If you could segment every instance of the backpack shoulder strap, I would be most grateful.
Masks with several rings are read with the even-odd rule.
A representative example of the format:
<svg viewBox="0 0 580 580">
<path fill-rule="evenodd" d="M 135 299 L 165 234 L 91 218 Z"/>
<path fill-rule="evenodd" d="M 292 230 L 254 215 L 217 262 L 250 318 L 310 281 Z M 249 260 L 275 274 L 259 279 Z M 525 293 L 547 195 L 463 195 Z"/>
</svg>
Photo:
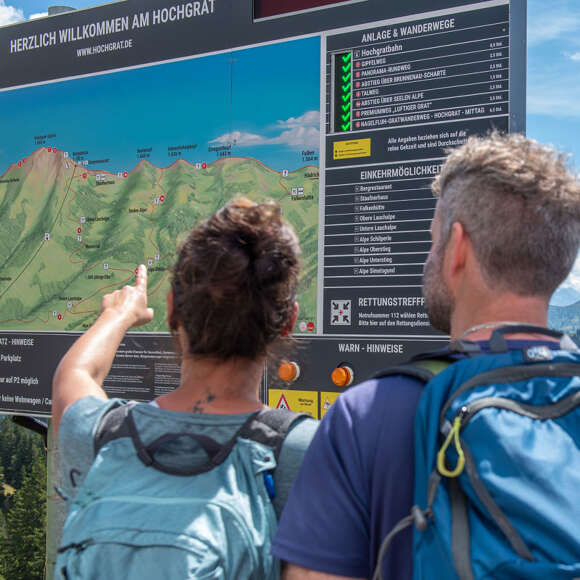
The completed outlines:
<svg viewBox="0 0 580 580">
<path fill-rule="evenodd" d="M 109 410 L 101 419 L 95 433 L 93 440 L 94 453 L 95 457 L 104 445 L 113 440 L 124 437 L 131 437 L 131 431 L 127 419 L 130 410 L 137 403 L 133 402 L 125 404 L 121 404 Z"/>
<path fill-rule="evenodd" d="M 449 363 L 443 363 L 443 361 L 422 361 L 414 363 L 409 363 L 395 366 L 385 369 L 383 369 L 374 374 L 372 378 L 378 379 L 398 375 L 402 375 L 414 378 L 424 383 L 429 382 L 437 373 L 433 367 L 438 363 L 446 366 L 439 370 L 443 370 Z"/>
<path fill-rule="evenodd" d="M 470 357 L 479 356 L 482 352 L 478 344 L 463 340 L 456 340 L 444 348 L 434 351 L 419 354 L 412 357 L 408 363 L 381 370 L 374 374 L 372 378 L 382 378 L 390 376 L 399 375 L 409 376 L 415 378 L 424 383 L 428 382 L 437 375 L 459 359 L 459 355 Z"/>
<path fill-rule="evenodd" d="M 295 423 L 299 420 L 311 416 L 305 413 L 298 413 L 283 409 L 277 409 L 267 408 L 259 411 L 248 420 L 243 426 L 239 434 L 240 437 L 246 438 L 263 444 L 273 449 L 277 461 L 284 439 Z"/>
<path fill-rule="evenodd" d="M 506 334 L 527 333 L 541 334 L 550 337 L 560 339 L 560 346 L 561 350 L 576 351 L 578 348 L 572 339 L 565 333 L 555 330 L 539 326 L 527 324 L 513 324 L 503 326 L 494 330 L 489 341 L 490 349 L 491 353 L 501 353 L 508 352 L 508 348 L 505 336 Z"/>
<path fill-rule="evenodd" d="M 310 415 L 279 409 L 264 409 L 252 414 L 229 441 L 223 445 L 218 445 L 208 438 L 199 436 L 194 437 L 202 446 L 208 453 L 211 459 L 208 469 L 222 462 L 228 456 L 238 437 L 247 438 L 271 447 L 277 460 L 285 437 L 297 421 Z M 151 456 L 166 439 L 174 438 L 181 434 L 168 434 L 157 439 L 148 446 L 144 446 L 139 437 L 133 420 L 130 413 L 136 402 L 131 402 L 126 404 L 115 407 L 105 414 L 98 425 L 93 442 L 95 455 L 110 441 L 125 437 L 132 439 L 136 449 L 138 457 L 147 465 L 152 465 L 161 471 L 182 475 L 190 475 L 195 473 L 186 468 L 182 470 L 170 470 L 166 467 L 158 464 Z M 210 447 L 207 440 L 212 443 Z"/>
</svg>

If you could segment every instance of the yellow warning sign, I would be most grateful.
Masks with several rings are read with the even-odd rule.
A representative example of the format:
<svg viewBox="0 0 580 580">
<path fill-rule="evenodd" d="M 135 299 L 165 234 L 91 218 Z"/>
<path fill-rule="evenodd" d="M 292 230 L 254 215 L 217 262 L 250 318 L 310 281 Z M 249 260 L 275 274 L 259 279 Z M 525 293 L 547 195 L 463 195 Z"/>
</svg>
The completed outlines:
<svg viewBox="0 0 580 580">
<path fill-rule="evenodd" d="M 321 392 L 320 395 L 321 419 L 323 417 L 331 406 L 336 400 L 341 393 L 335 392 Z"/>
<path fill-rule="evenodd" d="M 306 391 L 270 389 L 268 399 L 268 406 L 275 408 L 284 408 L 296 412 L 303 412 L 308 414 L 317 419 L 319 418 L 318 401 L 318 391 Z"/>
<path fill-rule="evenodd" d="M 361 139 L 344 141 L 335 141 L 333 144 L 333 159 L 335 160 L 364 157 L 369 157 L 371 154 L 371 141 L 370 137 L 365 139 Z"/>
</svg>

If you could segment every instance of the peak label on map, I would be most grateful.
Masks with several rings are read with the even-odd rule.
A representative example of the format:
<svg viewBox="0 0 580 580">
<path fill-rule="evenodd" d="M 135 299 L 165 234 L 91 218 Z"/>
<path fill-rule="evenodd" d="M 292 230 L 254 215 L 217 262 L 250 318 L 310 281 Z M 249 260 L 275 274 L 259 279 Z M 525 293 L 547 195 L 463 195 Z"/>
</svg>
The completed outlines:
<svg viewBox="0 0 580 580">
<path fill-rule="evenodd" d="M 56 138 L 56 133 L 50 133 L 50 134 L 34 136 L 33 139 L 34 145 L 43 145 L 50 139 Z"/>
<path fill-rule="evenodd" d="M 180 145 L 168 146 L 167 151 L 168 149 L 168 157 L 181 157 L 184 151 L 189 151 L 197 149 L 197 144 L 183 144 L 185 145 Z"/>
<path fill-rule="evenodd" d="M 136 157 L 139 159 L 148 159 L 150 156 L 153 149 L 152 147 L 148 147 L 146 148 L 138 148 L 136 151 Z"/>
</svg>

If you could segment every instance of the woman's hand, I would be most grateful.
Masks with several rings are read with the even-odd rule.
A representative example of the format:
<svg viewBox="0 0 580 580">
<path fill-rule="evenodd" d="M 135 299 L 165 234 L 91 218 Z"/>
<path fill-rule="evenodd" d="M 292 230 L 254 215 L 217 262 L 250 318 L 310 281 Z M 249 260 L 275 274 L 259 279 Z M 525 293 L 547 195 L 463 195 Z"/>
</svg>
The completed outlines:
<svg viewBox="0 0 580 580">
<path fill-rule="evenodd" d="M 126 285 L 121 289 L 103 296 L 101 302 L 101 313 L 110 312 L 116 313 L 117 316 L 124 317 L 128 328 L 136 326 L 140 326 L 150 322 L 153 318 L 154 313 L 153 309 L 147 306 L 147 271 L 145 265 L 140 265 L 137 270 L 135 286 Z"/>
</svg>

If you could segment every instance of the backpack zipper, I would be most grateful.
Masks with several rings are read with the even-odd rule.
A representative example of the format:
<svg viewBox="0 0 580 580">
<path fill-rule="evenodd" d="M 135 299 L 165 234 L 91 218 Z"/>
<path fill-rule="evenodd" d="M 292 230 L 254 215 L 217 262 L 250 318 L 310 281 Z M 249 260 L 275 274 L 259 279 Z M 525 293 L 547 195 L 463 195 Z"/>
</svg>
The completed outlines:
<svg viewBox="0 0 580 580">
<path fill-rule="evenodd" d="M 445 476 L 457 477 L 465 468 L 467 476 L 476 495 L 518 555 L 525 560 L 532 562 L 535 560 L 530 550 L 507 516 L 493 498 L 484 483 L 479 477 L 475 462 L 467 444 L 459 435 L 459 431 L 480 411 L 487 408 L 494 408 L 507 410 L 534 420 L 545 420 L 559 418 L 580 407 L 580 390 L 554 403 L 543 405 L 532 405 L 525 403 L 521 403 L 502 397 L 485 397 L 462 406 L 454 417 L 453 424 L 448 433 L 445 448 L 454 438 L 458 459 L 456 467 L 452 472 L 446 469 L 444 454 L 446 449 L 442 448 L 437 455 L 439 473 Z M 443 472 L 439 467 L 443 465 Z"/>
<path fill-rule="evenodd" d="M 484 397 L 461 407 L 455 417 L 460 419 L 461 429 L 480 411 L 486 408 L 495 408 L 507 410 L 526 417 L 537 420 L 543 420 L 559 418 L 571 411 L 575 408 L 580 406 L 580 390 L 554 403 L 545 405 L 532 405 L 525 403 L 521 403 L 502 397 Z"/>
<path fill-rule="evenodd" d="M 446 420 L 441 426 L 440 432 L 447 437 L 437 454 L 437 468 L 440 474 L 448 478 L 458 477 L 463 471 L 466 460 L 460 437 L 460 432 L 475 415 L 480 411 L 487 408 L 494 408 L 507 410 L 526 417 L 537 420 L 542 420 L 558 418 L 580 406 L 580 390 L 555 403 L 544 405 L 532 405 L 515 401 L 502 397 L 485 397 L 462 406 L 451 422 Z M 447 449 L 453 443 L 458 456 L 456 466 L 452 469 L 448 469 L 445 458 Z M 447 426 L 451 423 L 451 427 Z"/>
<path fill-rule="evenodd" d="M 553 378 L 572 378 L 580 375 L 580 363 L 554 362 L 548 363 L 536 363 L 532 364 L 507 367 L 502 367 L 483 372 L 470 378 L 452 393 L 443 406 L 440 413 L 440 424 L 443 425 L 445 421 L 445 415 L 457 397 L 469 390 L 492 383 L 498 383 L 517 382 L 540 377 Z M 519 405 L 526 405 L 522 403 Z"/>
</svg>

